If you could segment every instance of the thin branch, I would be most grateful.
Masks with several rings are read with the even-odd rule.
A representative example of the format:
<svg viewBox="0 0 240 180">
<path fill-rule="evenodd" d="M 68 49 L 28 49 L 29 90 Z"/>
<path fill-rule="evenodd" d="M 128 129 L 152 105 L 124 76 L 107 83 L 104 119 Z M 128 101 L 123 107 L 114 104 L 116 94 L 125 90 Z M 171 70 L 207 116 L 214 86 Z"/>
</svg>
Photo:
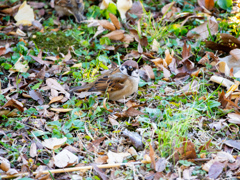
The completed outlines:
<svg viewBox="0 0 240 180">
<path fill-rule="evenodd" d="M 36 172 L 33 172 L 32 175 L 37 175 L 39 173 L 43 174 L 47 174 L 52 173 L 52 174 L 57 173 L 63 173 L 77 171 L 84 170 L 88 170 L 93 169 L 93 166 L 86 166 L 82 167 L 77 167 L 61 169 L 48 170 Z M 123 166 L 130 166 L 138 164 L 144 164 L 141 162 L 136 162 L 134 163 L 121 163 L 111 164 L 97 165 L 98 168 L 111 168 Z M 0 179 L 8 179 L 17 177 L 22 176 L 27 176 L 31 174 L 27 172 L 25 173 L 20 173 L 12 175 L 4 175 L 0 176 Z"/>
</svg>

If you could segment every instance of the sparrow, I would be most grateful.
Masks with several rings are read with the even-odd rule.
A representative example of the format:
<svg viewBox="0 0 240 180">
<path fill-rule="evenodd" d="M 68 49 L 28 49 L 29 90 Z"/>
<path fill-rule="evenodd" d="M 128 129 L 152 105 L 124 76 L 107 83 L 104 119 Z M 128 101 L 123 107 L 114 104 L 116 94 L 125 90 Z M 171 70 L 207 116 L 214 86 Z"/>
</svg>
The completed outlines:
<svg viewBox="0 0 240 180">
<path fill-rule="evenodd" d="M 120 67 L 116 67 L 106 72 L 97 78 L 94 82 L 81 86 L 75 87 L 69 91 L 73 92 L 80 91 L 96 92 L 100 92 L 105 93 L 106 91 L 109 95 L 109 100 L 113 100 L 114 101 L 126 98 L 138 90 L 138 84 L 140 79 L 139 74 L 139 68 L 137 62 L 136 62 L 132 60 L 126 60 Z"/>
<path fill-rule="evenodd" d="M 84 9 L 84 5 L 83 0 L 55 0 L 54 5 L 54 7 L 57 13 L 60 17 L 65 16 L 73 15 L 75 17 L 76 21 L 76 22 L 80 23 L 82 20 L 86 19 L 83 15 Z"/>
</svg>

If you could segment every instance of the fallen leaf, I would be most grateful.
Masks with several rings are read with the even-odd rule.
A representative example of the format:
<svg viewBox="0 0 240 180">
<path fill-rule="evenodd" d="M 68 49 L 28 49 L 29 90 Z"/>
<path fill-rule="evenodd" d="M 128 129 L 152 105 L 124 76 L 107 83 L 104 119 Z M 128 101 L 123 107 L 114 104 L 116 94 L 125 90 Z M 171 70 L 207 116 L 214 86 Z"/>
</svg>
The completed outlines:
<svg viewBox="0 0 240 180">
<path fill-rule="evenodd" d="M 108 115 L 108 119 L 112 126 L 119 126 L 119 125 L 118 121 L 115 120 L 119 117 L 118 116 L 112 115 Z"/>
<path fill-rule="evenodd" d="M 228 90 L 233 84 L 234 86 L 234 82 L 231 81 L 225 78 L 219 76 L 213 75 L 212 77 L 211 75 L 210 81 L 214 82 L 218 84 L 222 84 L 220 85 L 227 87 Z"/>
<path fill-rule="evenodd" d="M 162 9 L 161 11 L 164 16 L 165 14 L 164 18 L 166 19 L 169 19 L 173 17 L 175 17 L 175 15 L 176 13 L 181 11 L 180 8 L 174 7 L 175 2 L 174 1 L 170 3 L 165 5 Z"/>
<path fill-rule="evenodd" d="M 225 167 L 224 163 L 216 162 L 214 162 L 211 166 L 209 170 L 208 175 L 210 178 L 217 179 L 217 178 L 222 172 L 224 167 Z"/>
<path fill-rule="evenodd" d="M 10 163 L 7 159 L 0 156 L 0 169 L 6 172 L 10 169 Z"/>
<path fill-rule="evenodd" d="M 53 103 L 58 102 L 62 100 L 64 96 L 62 94 L 61 96 L 57 96 L 52 98 L 50 102 L 48 103 L 49 105 Z"/>
<path fill-rule="evenodd" d="M 237 149 L 240 150 L 240 141 L 238 140 L 227 140 L 223 142 L 225 143 L 223 144 L 227 144 L 226 145 Z"/>
<path fill-rule="evenodd" d="M 143 68 L 144 71 L 146 72 L 150 79 L 155 79 L 155 75 L 151 66 L 147 65 L 144 65 Z"/>
<path fill-rule="evenodd" d="M 108 177 L 102 169 L 98 167 L 94 164 L 92 165 L 94 170 L 99 177 L 100 175 L 101 180 L 108 180 Z"/>
<path fill-rule="evenodd" d="M 240 124 L 240 115 L 236 113 L 229 113 L 228 116 L 230 119 L 228 119 L 228 122 L 235 124 Z"/>
<path fill-rule="evenodd" d="M 141 19 L 143 15 L 143 6 L 141 2 L 137 1 L 135 1 L 132 5 L 131 9 L 127 12 L 128 14 L 128 16 L 127 17 L 131 19 L 131 16 L 129 15 L 133 15 L 137 16 L 137 18 Z"/>
<path fill-rule="evenodd" d="M 98 21 L 100 25 L 104 28 L 109 30 L 112 31 L 116 30 L 115 26 L 112 24 L 107 20 L 100 20 Z"/>
<path fill-rule="evenodd" d="M 161 172 L 165 170 L 167 164 L 167 160 L 164 158 L 160 158 L 155 164 L 155 169 L 157 172 Z"/>
<path fill-rule="evenodd" d="M 154 39 L 152 45 L 152 51 L 158 52 L 159 48 L 160 48 L 160 44 L 158 43 L 156 39 Z"/>
<path fill-rule="evenodd" d="M 42 145 L 48 148 L 49 149 L 53 149 L 51 150 L 56 149 L 57 149 L 61 147 L 67 140 L 67 138 L 65 137 L 63 138 L 53 138 L 45 139 L 42 143 Z"/>
<path fill-rule="evenodd" d="M 87 150 L 91 152 L 93 152 L 97 149 L 100 144 L 101 143 L 106 139 L 105 135 L 104 137 L 99 138 L 93 141 L 87 145 Z"/>
<path fill-rule="evenodd" d="M 209 141 L 208 141 L 203 145 L 199 147 L 199 151 L 205 150 L 209 150 L 208 149 L 212 140 L 211 138 Z"/>
<path fill-rule="evenodd" d="M 90 92 L 85 91 L 78 93 L 74 92 L 74 94 L 76 94 L 78 98 L 85 98 L 90 96 L 91 95 L 96 94 L 94 95 L 99 95 L 102 93 L 100 92 Z"/>
<path fill-rule="evenodd" d="M 195 149 L 195 145 L 189 140 L 185 141 L 183 141 L 181 146 L 182 147 L 176 148 L 176 153 L 174 155 L 174 161 L 177 162 L 179 160 L 193 159 L 197 158 L 196 152 Z"/>
<path fill-rule="evenodd" d="M 142 138 L 137 132 L 133 132 L 129 131 L 126 129 L 122 132 L 123 134 L 123 135 L 128 137 L 130 140 L 133 146 L 138 150 L 143 150 L 144 146 L 143 141 L 142 143 Z"/>
<path fill-rule="evenodd" d="M 107 154 L 108 158 L 107 163 L 108 161 L 108 164 L 122 163 L 124 158 L 130 155 L 130 153 L 115 153 L 109 150 Z"/>
<path fill-rule="evenodd" d="M 127 117 L 131 117 L 141 115 L 146 115 L 146 114 L 140 111 L 135 109 L 132 107 L 128 108 L 124 113 Z"/>
<path fill-rule="evenodd" d="M 116 30 L 114 31 L 113 31 L 103 36 L 103 37 L 107 37 L 111 40 L 120 40 L 124 38 L 124 32 L 126 31 L 122 30 Z"/>
<path fill-rule="evenodd" d="M 208 10 L 212 10 L 214 7 L 214 0 L 198 0 L 198 2 L 199 6 L 204 7 Z"/>
<path fill-rule="evenodd" d="M 153 169 L 156 169 L 155 154 L 154 150 L 151 144 L 149 146 L 150 150 L 149 155 L 151 159 L 151 165 Z"/>
<path fill-rule="evenodd" d="M 29 94 L 32 98 L 32 99 L 36 100 L 41 106 L 44 102 L 44 100 L 40 92 L 36 90 L 31 90 L 30 89 Z"/>
<path fill-rule="evenodd" d="M 15 169 L 11 168 L 7 171 L 7 175 L 11 175 L 18 174 L 18 171 Z"/>
<path fill-rule="evenodd" d="M 37 148 L 36 143 L 33 142 L 32 144 L 31 142 L 30 151 L 29 153 L 32 158 L 36 157 L 37 155 Z"/>
<path fill-rule="evenodd" d="M 14 99 L 11 99 L 7 101 L 8 102 L 4 104 L 1 109 L 5 107 L 14 107 L 18 109 L 19 111 L 23 112 L 24 111 L 23 104 L 20 102 Z"/>
<path fill-rule="evenodd" d="M 107 163 L 108 157 L 109 156 L 104 155 L 106 156 L 101 156 L 95 159 L 95 162 L 98 164 L 103 164 Z"/>
<path fill-rule="evenodd" d="M 69 151 L 65 149 L 63 150 L 55 156 L 53 157 L 54 163 L 57 167 L 62 168 L 74 165 L 76 162 L 77 164 L 78 158 L 78 157 Z"/>
<path fill-rule="evenodd" d="M 24 25 L 28 25 L 28 26 L 32 25 L 32 21 L 34 21 L 34 14 L 33 9 L 29 6 L 31 5 L 27 5 L 27 1 L 24 1 L 21 6 L 20 6 L 18 11 L 16 15 L 15 14 L 14 19 L 18 22 L 15 24 L 20 25 L 20 24 Z"/>
<path fill-rule="evenodd" d="M 111 13 L 109 13 L 109 16 L 111 20 L 115 27 L 119 30 L 121 27 L 121 25 L 119 21 L 115 15 Z"/>
<path fill-rule="evenodd" d="M 218 31 L 218 24 L 215 18 L 213 17 L 210 18 L 210 19 L 199 26 L 193 29 L 187 33 L 187 37 L 190 38 L 194 38 L 198 39 L 203 40 L 209 37 L 209 35 L 215 35 Z"/>
<path fill-rule="evenodd" d="M 28 71 L 29 67 L 27 61 L 22 61 L 24 62 L 21 61 L 23 57 L 22 54 L 21 56 L 16 63 L 15 63 L 13 67 L 9 69 L 10 74 L 11 73 L 18 72 L 24 72 L 24 73 Z"/>
</svg>

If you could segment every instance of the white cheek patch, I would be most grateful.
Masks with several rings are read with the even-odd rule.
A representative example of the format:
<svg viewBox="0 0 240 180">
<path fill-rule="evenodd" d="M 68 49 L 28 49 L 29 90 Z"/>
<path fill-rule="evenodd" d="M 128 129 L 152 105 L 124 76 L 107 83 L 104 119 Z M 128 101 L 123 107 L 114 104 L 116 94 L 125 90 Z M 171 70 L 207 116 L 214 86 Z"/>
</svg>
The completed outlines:
<svg viewBox="0 0 240 180">
<path fill-rule="evenodd" d="M 139 77 L 139 75 L 138 70 L 134 70 L 132 73 L 132 76 L 135 77 Z"/>
<path fill-rule="evenodd" d="M 127 70 L 125 67 L 121 67 L 120 69 L 123 74 L 128 75 Z"/>
</svg>

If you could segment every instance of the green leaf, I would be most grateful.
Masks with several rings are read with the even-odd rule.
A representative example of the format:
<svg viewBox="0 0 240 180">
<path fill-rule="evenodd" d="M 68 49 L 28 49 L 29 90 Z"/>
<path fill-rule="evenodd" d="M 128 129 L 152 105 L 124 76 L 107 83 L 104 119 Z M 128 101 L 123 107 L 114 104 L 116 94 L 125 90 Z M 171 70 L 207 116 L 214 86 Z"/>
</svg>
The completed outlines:
<svg viewBox="0 0 240 180">
<path fill-rule="evenodd" d="M 39 88 L 42 83 L 43 82 L 40 82 L 36 84 L 32 87 L 32 90 L 39 89 Z"/>
<path fill-rule="evenodd" d="M 44 135 L 51 134 L 49 132 L 45 132 L 40 130 L 36 131 L 31 132 L 36 136 L 36 137 Z"/>
<path fill-rule="evenodd" d="M 232 6 L 232 0 L 218 0 L 217 3 L 222 9 L 227 10 L 228 8 Z"/>
<path fill-rule="evenodd" d="M 151 82 L 145 82 L 144 80 L 140 79 L 139 83 L 139 87 L 142 87 L 146 85 L 151 85 L 153 83 Z"/>
<path fill-rule="evenodd" d="M 221 103 L 217 101 L 213 100 L 209 100 L 207 103 L 207 106 L 211 108 L 217 107 L 221 105 Z"/>
<path fill-rule="evenodd" d="M 195 164 L 186 160 L 179 160 L 178 162 L 183 165 L 189 167 L 191 165 L 195 165 Z"/>
<path fill-rule="evenodd" d="M 3 66 L 5 70 L 9 70 L 12 66 L 11 64 L 6 63 L 2 63 L 1 66 Z"/>
</svg>

